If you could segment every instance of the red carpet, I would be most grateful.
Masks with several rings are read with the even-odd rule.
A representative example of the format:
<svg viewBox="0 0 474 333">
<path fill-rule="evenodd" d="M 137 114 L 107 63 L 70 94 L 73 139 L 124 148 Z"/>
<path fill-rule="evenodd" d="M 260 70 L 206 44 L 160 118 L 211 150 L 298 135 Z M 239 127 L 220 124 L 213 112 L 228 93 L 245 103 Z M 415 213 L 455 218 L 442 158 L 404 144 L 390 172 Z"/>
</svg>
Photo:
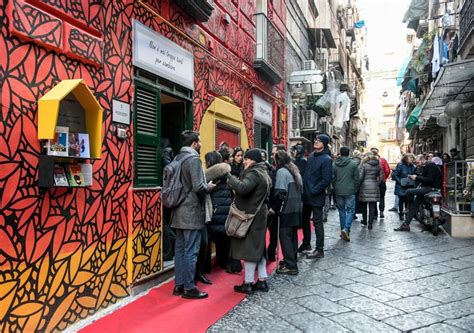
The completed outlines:
<svg viewBox="0 0 474 333">
<path fill-rule="evenodd" d="M 139 333 L 152 332 L 205 332 L 207 328 L 217 321 L 244 299 L 245 295 L 233 292 L 233 286 L 243 282 L 243 272 L 239 274 L 228 274 L 223 269 L 213 267 L 212 273 L 206 274 L 214 284 L 211 286 L 198 283 L 198 288 L 209 293 L 209 298 L 201 300 L 187 300 L 172 295 L 172 290 L 174 286 L 174 280 L 150 291 L 144 296 L 103 318 L 82 329 L 81 333 L 111 332 L 116 333 L 130 333 L 135 332 Z M 267 265 L 268 273 L 272 272 L 277 264 L 273 262 Z"/>
</svg>

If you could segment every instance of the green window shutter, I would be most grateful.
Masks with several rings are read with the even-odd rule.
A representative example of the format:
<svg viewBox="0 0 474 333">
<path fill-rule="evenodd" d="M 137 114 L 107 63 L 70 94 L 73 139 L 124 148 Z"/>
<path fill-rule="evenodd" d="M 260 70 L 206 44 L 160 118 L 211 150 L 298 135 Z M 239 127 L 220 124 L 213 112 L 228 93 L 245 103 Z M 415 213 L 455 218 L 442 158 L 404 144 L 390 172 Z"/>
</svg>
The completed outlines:
<svg viewBox="0 0 474 333">
<path fill-rule="evenodd" d="M 135 100 L 134 125 L 135 165 L 134 184 L 138 187 L 146 187 L 157 186 L 161 184 L 161 177 L 160 130 L 161 123 L 160 100 L 160 90 L 156 87 L 135 80 Z"/>
<path fill-rule="evenodd" d="M 261 126 L 260 122 L 256 121 L 255 120 L 254 127 L 254 147 L 257 148 L 261 148 L 262 145 L 261 140 Z"/>
</svg>

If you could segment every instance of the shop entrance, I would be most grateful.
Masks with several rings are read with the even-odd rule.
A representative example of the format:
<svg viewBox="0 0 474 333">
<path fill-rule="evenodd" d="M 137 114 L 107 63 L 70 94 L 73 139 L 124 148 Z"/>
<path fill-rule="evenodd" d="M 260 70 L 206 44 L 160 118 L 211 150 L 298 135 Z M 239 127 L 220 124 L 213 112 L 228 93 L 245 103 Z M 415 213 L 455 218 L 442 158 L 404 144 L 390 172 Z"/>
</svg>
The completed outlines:
<svg viewBox="0 0 474 333">
<path fill-rule="evenodd" d="M 267 152 L 267 156 L 271 157 L 272 143 L 272 127 L 264 124 L 258 121 L 255 121 L 254 126 L 254 146 L 255 148 L 259 148 L 264 150 Z"/>
</svg>

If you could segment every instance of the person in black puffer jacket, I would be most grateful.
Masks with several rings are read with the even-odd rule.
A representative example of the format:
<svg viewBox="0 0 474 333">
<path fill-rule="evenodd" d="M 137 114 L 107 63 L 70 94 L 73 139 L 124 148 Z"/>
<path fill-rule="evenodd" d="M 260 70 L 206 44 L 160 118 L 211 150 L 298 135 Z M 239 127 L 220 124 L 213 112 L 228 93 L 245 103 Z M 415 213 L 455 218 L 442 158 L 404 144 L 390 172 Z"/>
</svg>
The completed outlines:
<svg viewBox="0 0 474 333">
<path fill-rule="evenodd" d="M 225 224 L 233 198 L 230 190 L 227 184 L 227 176 L 231 170 L 230 165 L 221 161 L 221 155 L 217 152 L 210 152 L 205 155 L 205 159 L 207 168 L 205 172 L 206 181 L 211 181 L 216 184 L 214 191 L 210 193 L 213 207 L 213 212 L 211 221 L 207 224 L 207 228 L 210 240 L 216 244 L 216 262 L 219 267 L 226 268 L 228 272 L 240 272 L 242 268 L 240 261 L 233 261 L 229 259 L 230 243 L 230 239 L 227 235 L 225 229 Z M 208 261 L 210 261 L 210 250 L 208 253 Z"/>
</svg>

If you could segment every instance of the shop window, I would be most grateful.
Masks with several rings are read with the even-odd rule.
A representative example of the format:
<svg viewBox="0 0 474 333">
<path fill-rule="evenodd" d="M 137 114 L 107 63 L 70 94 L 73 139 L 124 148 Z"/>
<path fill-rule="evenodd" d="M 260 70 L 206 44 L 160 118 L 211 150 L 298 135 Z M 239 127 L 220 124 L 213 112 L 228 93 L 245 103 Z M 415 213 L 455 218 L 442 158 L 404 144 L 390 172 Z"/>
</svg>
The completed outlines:
<svg viewBox="0 0 474 333">
<path fill-rule="evenodd" d="M 255 148 L 259 148 L 264 150 L 267 152 L 268 156 L 271 156 L 272 144 L 272 128 L 258 121 L 255 121 L 254 126 L 254 146 Z"/>
</svg>

